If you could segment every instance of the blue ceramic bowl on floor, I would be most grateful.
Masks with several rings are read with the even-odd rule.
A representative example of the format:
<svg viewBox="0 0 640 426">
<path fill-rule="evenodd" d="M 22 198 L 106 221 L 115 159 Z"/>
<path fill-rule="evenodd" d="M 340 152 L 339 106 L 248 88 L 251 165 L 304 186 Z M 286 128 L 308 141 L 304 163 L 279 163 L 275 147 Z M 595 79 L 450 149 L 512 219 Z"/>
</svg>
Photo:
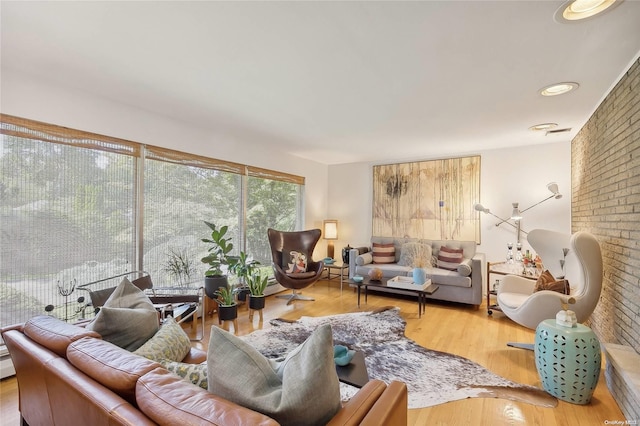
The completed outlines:
<svg viewBox="0 0 640 426">
<path fill-rule="evenodd" d="M 334 345 L 334 358 L 335 364 L 341 366 L 345 366 L 349 364 L 353 358 L 355 354 L 355 350 L 350 350 L 346 347 L 341 345 Z"/>
</svg>

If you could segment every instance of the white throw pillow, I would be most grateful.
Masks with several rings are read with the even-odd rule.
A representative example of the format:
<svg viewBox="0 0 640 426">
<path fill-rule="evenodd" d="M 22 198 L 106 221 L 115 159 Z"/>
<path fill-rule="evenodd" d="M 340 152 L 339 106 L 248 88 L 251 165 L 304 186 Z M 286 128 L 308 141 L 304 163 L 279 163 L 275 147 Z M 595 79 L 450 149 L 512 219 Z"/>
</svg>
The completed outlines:
<svg viewBox="0 0 640 426">
<path fill-rule="evenodd" d="M 208 388 L 210 392 L 240 405 L 262 413 L 274 419 L 283 425 L 324 425 L 341 409 L 340 389 L 333 356 L 333 343 L 331 325 L 325 324 L 316 329 L 305 342 L 289 353 L 281 363 L 276 363 L 267 359 L 254 348 L 239 338 L 217 327 L 212 327 L 208 353 Z"/>
</svg>

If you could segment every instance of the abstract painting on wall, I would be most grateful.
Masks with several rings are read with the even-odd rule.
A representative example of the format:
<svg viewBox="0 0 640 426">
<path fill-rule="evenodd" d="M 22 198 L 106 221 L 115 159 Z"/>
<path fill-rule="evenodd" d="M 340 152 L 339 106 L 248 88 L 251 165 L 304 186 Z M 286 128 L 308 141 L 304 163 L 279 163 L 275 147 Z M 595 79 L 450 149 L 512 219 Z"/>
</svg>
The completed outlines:
<svg viewBox="0 0 640 426">
<path fill-rule="evenodd" d="M 454 158 L 373 166 L 373 235 L 441 240 L 454 239 L 480 242 L 480 225 L 478 215 L 473 206 L 480 198 L 480 156 Z"/>
</svg>

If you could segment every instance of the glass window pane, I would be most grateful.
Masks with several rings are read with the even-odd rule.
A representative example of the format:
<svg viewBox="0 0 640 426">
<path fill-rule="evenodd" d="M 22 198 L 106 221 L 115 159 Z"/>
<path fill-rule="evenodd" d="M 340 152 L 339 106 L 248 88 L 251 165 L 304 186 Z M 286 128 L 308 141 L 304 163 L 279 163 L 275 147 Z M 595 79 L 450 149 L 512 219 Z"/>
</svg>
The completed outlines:
<svg viewBox="0 0 640 426">
<path fill-rule="evenodd" d="M 77 297 L 89 295 L 76 289 L 66 297 L 62 294 L 73 286 L 82 284 L 135 269 L 134 230 L 134 201 L 133 182 L 135 158 L 120 154 L 2 134 L 0 149 L 0 233 L 2 237 L 0 264 L 0 309 L 2 326 L 25 321 L 33 315 L 44 314 L 46 305 L 55 305 L 53 314 L 64 319 L 79 318 Z M 59 292 L 58 283 L 64 289 Z"/>
<path fill-rule="evenodd" d="M 146 160 L 145 165 L 144 184 L 144 269 L 149 272 L 154 282 L 154 287 L 177 287 L 192 284 L 196 286 L 203 284 L 204 274 L 207 266 L 199 260 L 207 254 L 207 245 L 200 240 L 210 236 L 210 229 L 204 224 L 205 220 L 220 226 L 227 225 L 229 229 L 228 236 L 232 237 L 236 253 L 238 249 L 240 230 L 240 194 L 241 176 L 237 174 L 155 160 Z"/>
<path fill-rule="evenodd" d="M 255 259 L 266 265 L 271 265 L 271 253 L 267 235 L 267 229 L 272 228 L 283 231 L 291 231 L 296 230 L 301 218 L 300 199 L 301 186 L 293 183 L 253 177 L 248 177 L 248 181 L 246 218 L 247 222 L 246 240 L 247 244 L 247 253 Z"/>
</svg>

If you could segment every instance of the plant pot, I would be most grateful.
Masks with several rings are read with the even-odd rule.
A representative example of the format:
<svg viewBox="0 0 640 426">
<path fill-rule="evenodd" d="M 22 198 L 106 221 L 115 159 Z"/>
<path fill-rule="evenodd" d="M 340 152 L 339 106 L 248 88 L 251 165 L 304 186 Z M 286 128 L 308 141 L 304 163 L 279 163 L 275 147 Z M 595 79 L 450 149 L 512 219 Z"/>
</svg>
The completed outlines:
<svg viewBox="0 0 640 426">
<path fill-rule="evenodd" d="M 265 296 L 263 295 L 250 295 L 249 300 L 249 308 L 253 310 L 260 310 L 264 308 L 265 306 Z"/>
<path fill-rule="evenodd" d="M 250 296 L 250 291 L 246 288 L 242 288 L 244 289 L 239 289 L 237 292 L 237 300 L 242 302 L 246 302 L 246 298 L 249 294 Z"/>
<path fill-rule="evenodd" d="M 233 320 L 237 318 L 237 304 L 233 304 L 235 305 L 230 305 L 226 306 L 220 305 L 218 314 L 219 316 L 219 320 L 222 321 Z"/>
<path fill-rule="evenodd" d="M 218 289 L 222 287 L 226 287 L 228 284 L 227 276 L 212 276 L 208 277 L 205 277 L 205 293 L 210 299 L 217 300 L 217 295 L 216 293 Z"/>
</svg>

